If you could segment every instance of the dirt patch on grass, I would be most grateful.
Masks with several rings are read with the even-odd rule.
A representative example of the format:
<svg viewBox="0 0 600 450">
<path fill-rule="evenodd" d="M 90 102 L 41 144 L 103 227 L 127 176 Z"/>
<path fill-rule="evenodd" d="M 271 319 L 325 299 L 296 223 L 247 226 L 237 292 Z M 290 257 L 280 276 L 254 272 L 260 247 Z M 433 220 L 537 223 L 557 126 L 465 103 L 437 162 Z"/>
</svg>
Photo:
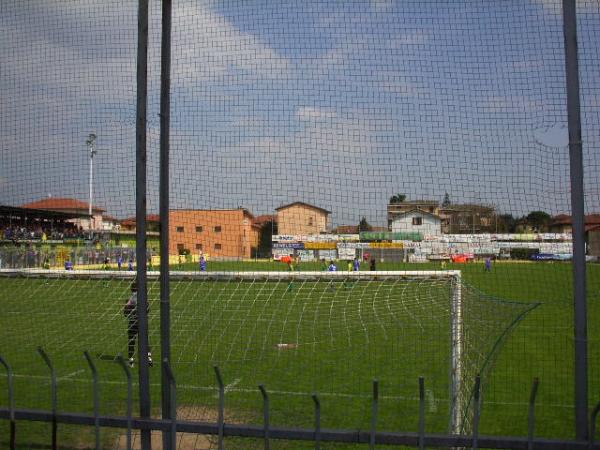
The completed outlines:
<svg viewBox="0 0 600 450">
<path fill-rule="evenodd" d="M 210 450 L 217 449 L 218 437 L 213 435 L 207 435 L 184 433 L 177 433 L 177 450 Z M 204 422 L 212 422 L 216 423 L 218 418 L 218 410 L 214 408 L 199 406 L 180 406 L 177 410 L 177 416 L 178 420 Z M 159 431 L 152 431 L 152 450 L 162 450 L 162 433 Z M 141 438 L 139 430 L 132 430 L 132 448 L 135 450 L 141 449 Z M 243 423 L 243 417 L 226 411 L 225 418 L 225 423 Z M 118 438 L 114 448 L 120 450 L 125 450 L 127 447 L 127 441 L 126 434 L 122 434 Z"/>
</svg>

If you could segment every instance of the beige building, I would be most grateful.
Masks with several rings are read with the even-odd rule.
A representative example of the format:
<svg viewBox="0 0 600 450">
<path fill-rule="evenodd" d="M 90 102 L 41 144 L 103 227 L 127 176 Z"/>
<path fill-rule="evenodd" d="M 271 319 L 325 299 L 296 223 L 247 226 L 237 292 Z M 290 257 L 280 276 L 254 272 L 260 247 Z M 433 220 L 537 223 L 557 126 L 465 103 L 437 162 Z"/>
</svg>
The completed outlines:
<svg viewBox="0 0 600 450">
<path fill-rule="evenodd" d="M 169 254 L 174 255 L 188 251 L 192 254 L 202 253 L 218 259 L 250 258 L 258 247 L 259 227 L 253 224 L 253 215 L 247 210 L 243 208 L 231 210 L 170 210 L 169 215 Z"/>
<path fill-rule="evenodd" d="M 322 208 L 302 202 L 295 202 L 293 203 L 276 208 L 277 214 L 278 234 L 283 235 L 303 235 L 318 234 L 327 232 L 329 228 L 329 216 L 331 212 Z"/>
</svg>

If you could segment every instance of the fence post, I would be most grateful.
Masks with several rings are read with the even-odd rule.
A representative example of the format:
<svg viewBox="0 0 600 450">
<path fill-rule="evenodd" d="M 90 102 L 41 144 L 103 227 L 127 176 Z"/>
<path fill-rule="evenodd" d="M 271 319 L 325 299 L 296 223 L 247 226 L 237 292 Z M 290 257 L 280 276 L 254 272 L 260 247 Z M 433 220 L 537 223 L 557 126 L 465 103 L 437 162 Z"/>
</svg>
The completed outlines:
<svg viewBox="0 0 600 450">
<path fill-rule="evenodd" d="M 315 450 L 320 450 L 321 434 L 321 408 L 320 401 L 317 394 L 315 392 L 312 397 L 315 407 Z"/>
<path fill-rule="evenodd" d="M 127 442 L 126 446 L 127 450 L 131 450 L 132 438 L 132 381 L 131 372 L 124 359 L 121 353 L 117 357 L 116 362 L 121 366 L 124 371 L 126 375 L 127 381 L 127 431 L 126 438 Z"/>
<path fill-rule="evenodd" d="M 419 450 L 424 450 L 425 440 L 425 396 L 424 381 L 424 377 L 420 376 L 419 379 L 419 412 L 418 435 L 418 442 Z"/>
<path fill-rule="evenodd" d="M 52 423 L 52 441 L 51 445 L 53 450 L 57 450 L 57 421 L 56 417 L 57 409 L 57 386 L 56 373 L 53 365 L 50 359 L 41 346 L 37 348 L 39 353 L 49 368 L 51 373 L 51 401 Z"/>
<path fill-rule="evenodd" d="M 14 395 L 13 374 L 11 366 L 0 355 L 0 362 L 5 368 L 7 373 L 8 395 L 9 404 L 10 438 L 10 450 L 15 450 L 16 446 L 16 431 L 15 410 Z"/>
<path fill-rule="evenodd" d="M 576 0 L 562 0 L 565 59 L 567 110 L 569 145 L 570 181 L 572 220 L 573 254 L 574 331 L 575 377 L 575 414 L 576 436 L 578 440 L 587 440 L 588 430 L 588 391 L 587 312 L 586 276 L 585 248 L 584 177 L 583 165 L 578 62 Z"/>
<path fill-rule="evenodd" d="M 480 397 L 481 380 L 480 375 L 477 375 L 475 382 L 474 393 L 474 416 L 473 433 L 472 440 L 473 438 L 472 446 L 472 450 L 477 450 L 478 448 L 479 427 L 480 415 Z"/>
<path fill-rule="evenodd" d="M 219 367 L 215 365 L 214 369 L 219 387 L 219 393 L 218 416 L 218 450 L 223 450 L 224 423 L 224 398 L 225 392 L 224 385 L 220 371 Z"/>
<path fill-rule="evenodd" d="M 84 355 L 90 367 L 92 373 L 93 387 L 93 405 L 94 417 L 95 439 L 95 446 L 97 450 L 101 449 L 100 448 L 100 437 L 99 414 L 99 403 L 98 380 L 98 374 L 97 369 L 91 357 L 87 351 L 84 351 Z"/>
<path fill-rule="evenodd" d="M 528 425 L 528 450 L 533 450 L 533 442 L 535 423 L 535 404 L 539 382 L 538 377 L 534 378 L 529 402 Z"/>
<path fill-rule="evenodd" d="M 378 419 L 378 386 L 379 388 L 378 380 L 374 378 L 373 382 L 372 391 L 373 398 L 372 405 L 372 413 L 370 435 L 370 444 L 369 448 L 372 450 L 375 448 L 377 419 Z"/>
<path fill-rule="evenodd" d="M 176 381 L 167 359 L 165 358 L 163 361 L 164 371 L 167 377 L 169 384 L 169 390 L 170 394 L 169 403 L 172 408 L 170 412 L 171 425 L 171 429 L 169 435 L 170 440 L 168 444 L 170 445 L 166 448 L 175 450 L 177 447 L 176 443 L 177 441 L 176 437 L 177 421 L 177 412 L 176 389 Z"/>
<path fill-rule="evenodd" d="M 263 399 L 263 404 L 264 432 L 264 446 L 265 450 L 269 450 L 270 446 L 269 439 L 269 425 L 270 420 L 269 403 L 269 399 L 268 394 L 263 384 L 259 385 L 259 386 Z"/>
</svg>

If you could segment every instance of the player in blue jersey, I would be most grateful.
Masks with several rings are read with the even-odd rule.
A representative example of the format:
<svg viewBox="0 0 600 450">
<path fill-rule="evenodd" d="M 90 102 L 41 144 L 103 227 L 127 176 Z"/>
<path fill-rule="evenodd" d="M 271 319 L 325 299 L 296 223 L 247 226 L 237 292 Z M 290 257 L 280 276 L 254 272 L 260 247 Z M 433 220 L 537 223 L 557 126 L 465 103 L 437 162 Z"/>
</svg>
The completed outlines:
<svg viewBox="0 0 600 450">
<path fill-rule="evenodd" d="M 205 257 L 203 256 L 205 255 L 201 255 L 200 258 L 199 265 L 200 271 L 205 272 L 207 269 L 207 262 Z"/>
</svg>

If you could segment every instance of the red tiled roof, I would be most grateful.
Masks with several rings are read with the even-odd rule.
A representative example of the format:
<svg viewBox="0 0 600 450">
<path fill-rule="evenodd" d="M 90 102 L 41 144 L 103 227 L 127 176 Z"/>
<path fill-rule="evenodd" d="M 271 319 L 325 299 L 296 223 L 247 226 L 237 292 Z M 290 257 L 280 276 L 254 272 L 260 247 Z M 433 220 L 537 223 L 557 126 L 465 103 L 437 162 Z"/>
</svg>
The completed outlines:
<svg viewBox="0 0 600 450">
<path fill-rule="evenodd" d="M 339 234 L 358 234 L 358 226 L 356 225 L 341 225 L 336 228 L 336 232 Z"/>
<path fill-rule="evenodd" d="M 89 211 L 89 203 L 79 200 L 71 198 L 54 198 L 52 197 L 32 202 L 22 205 L 23 208 L 57 211 L 68 210 L 76 210 Z M 94 212 L 103 212 L 105 210 L 94 205 L 92 208 Z"/>
<path fill-rule="evenodd" d="M 253 218 L 253 225 L 256 225 L 261 226 L 269 222 L 276 222 L 276 216 L 272 215 L 260 215 Z"/>
<path fill-rule="evenodd" d="M 572 220 L 570 215 L 561 214 L 552 218 L 551 225 L 572 225 Z M 600 225 L 600 214 L 593 213 L 595 214 L 590 214 L 585 216 L 585 222 L 586 226 L 589 225 Z"/>
<path fill-rule="evenodd" d="M 277 211 L 291 207 L 297 205 L 303 205 L 323 212 L 327 214 L 331 214 L 331 211 L 307 203 L 305 202 L 298 201 L 278 207 L 276 210 Z"/>
<path fill-rule="evenodd" d="M 123 225 L 130 226 L 135 226 L 136 224 L 136 216 L 134 216 L 122 220 L 119 222 Z M 159 223 L 160 221 L 160 216 L 157 214 L 148 214 L 146 217 L 146 222 L 155 223 Z"/>
</svg>

